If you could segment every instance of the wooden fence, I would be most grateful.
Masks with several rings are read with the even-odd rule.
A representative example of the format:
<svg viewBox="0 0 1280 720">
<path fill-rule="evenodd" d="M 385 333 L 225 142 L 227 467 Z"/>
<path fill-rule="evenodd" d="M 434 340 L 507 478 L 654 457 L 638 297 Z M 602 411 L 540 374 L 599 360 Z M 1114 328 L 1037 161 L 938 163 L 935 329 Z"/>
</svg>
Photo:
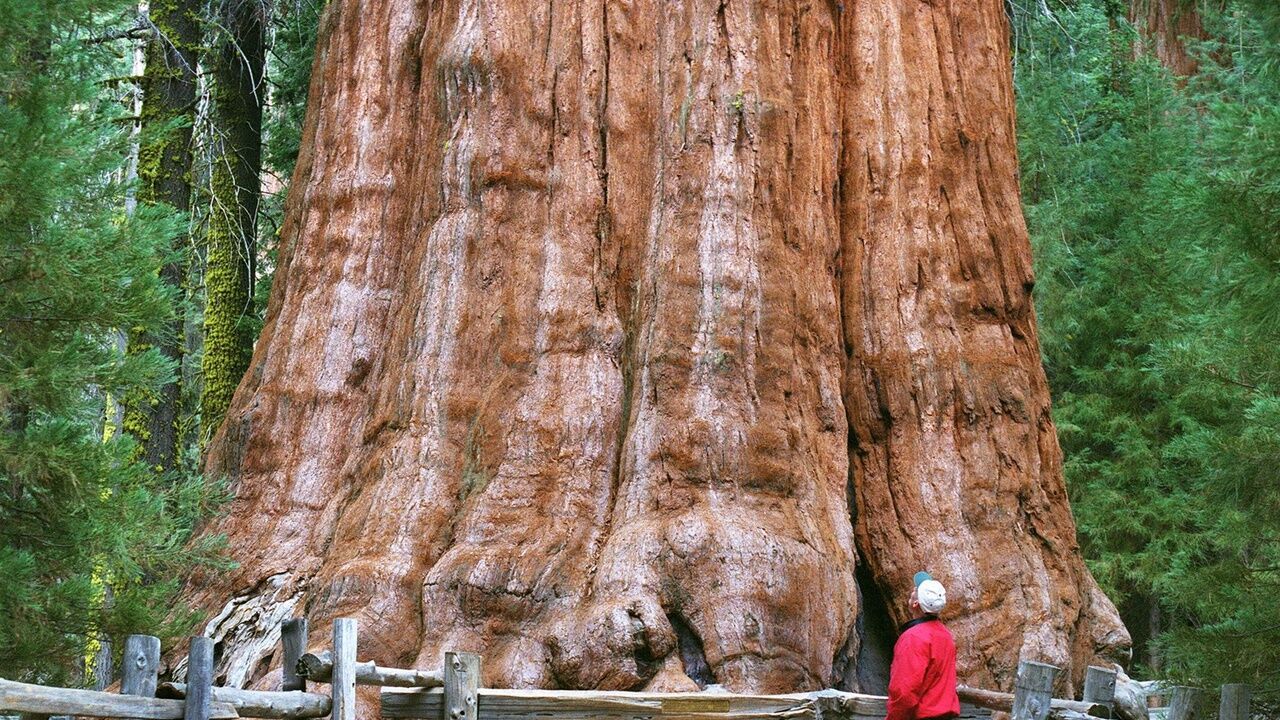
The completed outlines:
<svg viewBox="0 0 1280 720">
<path fill-rule="evenodd" d="M 282 626 L 283 676 L 282 691 L 256 691 L 213 686 L 213 641 L 200 636 L 190 639 L 187 683 L 158 683 L 160 640 L 149 636 L 131 636 L 125 645 L 119 694 L 42 686 L 0 679 L 0 714 L 16 713 L 33 720 L 57 715 L 152 720 L 231 720 L 238 718 L 357 720 L 356 685 L 382 686 L 378 713 L 388 720 L 525 720 L 532 717 L 571 720 L 865 720 L 879 720 L 885 716 L 885 697 L 830 690 L 778 695 L 757 695 L 714 692 L 676 693 L 496 689 L 483 687 L 481 656 L 447 651 L 441 670 L 387 668 L 356 660 L 356 620 L 343 617 L 334 621 L 331 651 L 307 653 L 307 621 L 291 619 Z M 1083 701 L 1051 698 L 1058 668 L 1040 663 L 1022 662 L 1011 694 L 962 686 L 957 690 L 965 703 L 1010 713 L 1014 720 L 1084 720 L 1111 717 L 1116 671 L 1092 666 L 1087 672 Z M 1220 720 L 1250 719 L 1248 687 L 1223 686 Z M 1193 720 L 1197 697 L 1188 689 L 1174 693 L 1168 720 Z M 329 693 L 307 692 L 307 682 L 328 684 Z"/>
<path fill-rule="evenodd" d="M 1195 720 L 1205 715 L 1212 710 L 1210 698 L 1200 689 L 1182 686 L 1168 687 L 1155 687 L 1149 694 L 1150 697 L 1164 701 L 1149 709 L 1150 720 Z M 1250 687 L 1242 684 L 1228 684 L 1222 686 L 1218 704 L 1218 717 L 1224 720 L 1243 720 L 1252 716 L 1251 704 L 1252 694 Z"/>
</svg>

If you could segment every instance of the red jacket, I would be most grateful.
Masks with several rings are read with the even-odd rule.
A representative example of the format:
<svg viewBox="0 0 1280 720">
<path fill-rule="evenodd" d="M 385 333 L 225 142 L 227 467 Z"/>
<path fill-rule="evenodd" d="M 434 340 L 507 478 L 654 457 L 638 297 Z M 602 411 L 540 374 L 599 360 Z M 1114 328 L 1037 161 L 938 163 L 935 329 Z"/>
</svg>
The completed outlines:
<svg viewBox="0 0 1280 720">
<path fill-rule="evenodd" d="M 935 618 L 922 618 L 906 624 L 902 633 L 895 644 L 890 674 L 886 720 L 919 720 L 924 718 L 957 717 L 960 710 L 956 677 L 956 652 L 953 638 L 943 623 Z"/>
</svg>

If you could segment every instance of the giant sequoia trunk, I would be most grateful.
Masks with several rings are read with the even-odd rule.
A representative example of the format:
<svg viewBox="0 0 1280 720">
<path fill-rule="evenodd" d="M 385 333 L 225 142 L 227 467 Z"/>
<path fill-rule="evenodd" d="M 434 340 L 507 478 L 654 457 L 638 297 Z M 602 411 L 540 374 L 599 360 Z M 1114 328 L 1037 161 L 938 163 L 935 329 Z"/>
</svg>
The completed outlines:
<svg viewBox="0 0 1280 720">
<path fill-rule="evenodd" d="M 1054 662 L 1080 675 L 1090 658 L 1127 652 L 1128 635 L 1079 558 L 1036 337 L 1029 246 L 1019 205 L 1007 29 L 1001 1 L 822 3 L 334 0 L 321 35 L 302 155 L 295 177 L 267 325 L 208 462 L 235 482 L 234 508 L 210 530 L 227 533 L 238 569 L 192 582 L 194 600 L 215 615 L 207 631 L 224 642 L 221 668 L 229 683 L 269 685 L 276 622 L 289 614 L 361 617 L 361 654 L 384 663 L 436 666 L 445 648 L 483 651 L 487 681 L 499 685 L 677 689 L 714 682 L 759 692 L 855 684 L 862 629 L 885 625 L 863 607 L 904 620 L 911 573 L 927 567 L 948 584 L 965 679 L 1008 687 L 1019 656 Z"/>
</svg>

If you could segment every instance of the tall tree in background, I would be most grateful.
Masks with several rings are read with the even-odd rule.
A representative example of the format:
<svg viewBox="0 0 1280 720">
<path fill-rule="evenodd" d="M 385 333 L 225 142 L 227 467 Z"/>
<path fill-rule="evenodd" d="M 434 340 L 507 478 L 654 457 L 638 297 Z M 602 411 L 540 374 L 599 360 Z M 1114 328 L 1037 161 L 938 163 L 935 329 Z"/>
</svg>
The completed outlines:
<svg viewBox="0 0 1280 720">
<path fill-rule="evenodd" d="M 142 82 L 141 143 L 138 155 L 138 202 L 141 207 L 164 206 L 186 216 L 191 210 L 192 182 L 192 128 L 195 120 L 197 47 L 200 41 L 200 4 L 195 0 L 156 0 L 149 4 L 147 21 L 148 33 Z M 168 472 L 176 469 L 179 454 L 180 386 L 177 377 L 156 390 L 136 391 L 126 398 L 125 429 L 139 441 L 145 461 L 156 471 Z M 178 367 L 184 354 L 182 313 L 167 328 L 147 331 L 131 327 L 129 342 L 131 351 L 138 352 L 154 347 Z M 180 301 L 184 294 L 189 254 L 189 237 L 185 228 L 175 233 L 159 269 L 160 278 Z"/>
<path fill-rule="evenodd" d="M 253 290 L 257 249 L 257 222 L 261 193 L 263 106 L 266 98 L 265 65 L 266 9 L 261 0 L 219 0 L 211 18 L 213 49 L 210 59 L 212 149 L 210 206 L 205 240 L 207 244 L 201 402 L 201 439 L 208 439 L 216 429 L 249 362 L 256 333 Z"/>
<path fill-rule="evenodd" d="M 1137 42 L 1132 44 L 1138 57 L 1148 53 L 1157 59 L 1175 75 L 1183 77 L 1193 74 L 1197 69 L 1198 63 L 1189 45 L 1207 38 L 1199 7 L 1206 0 L 1129 0 L 1128 19 L 1138 31 Z M 1223 4 L 1220 0 L 1216 4 L 1220 9 Z"/>
</svg>

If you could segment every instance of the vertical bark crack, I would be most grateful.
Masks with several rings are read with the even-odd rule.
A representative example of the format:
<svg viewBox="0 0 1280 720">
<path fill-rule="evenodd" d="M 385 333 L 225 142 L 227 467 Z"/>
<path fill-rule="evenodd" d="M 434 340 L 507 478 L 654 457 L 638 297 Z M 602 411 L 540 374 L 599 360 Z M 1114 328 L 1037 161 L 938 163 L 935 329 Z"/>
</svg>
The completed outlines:
<svg viewBox="0 0 1280 720">
<path fill-rule="evenodd" d="M 613 455 L 607 513 L 602 526 L 598 545 L 591 549 L 588 576 L 588 596 L 594 592 L 594 579 L 599 551 L 611 535 L 619 496 L 623 480 L 623 462 L 627 437 L 630 431 L 634 375 L 635 334 L 633 326 L 634 314 L 617 313 L 623 335 L 619 364 L 622 377 L 621 402 L 615 446 Z M 608 139 L 608 113 L 610 70 L 609 5 L 607 0 L 601 0 L 601 46 L 603 50 L 603 77 L 596 116 L 598 143 L 598 157 L 597 178 L 600 188 L 599 207 L 596 226 L 596 261 L 598 269 L 605 266 L 604 256 L 611 231 L 609 200 Z M 604 311 L 604 301 L 599 291 L 600 278 L 598 272 L 595 284 L 595 299 L 597 311 Z M 618 268 L 614 265 L 609 271 L 610 280 L 616 280 Z"/>
</svg>

